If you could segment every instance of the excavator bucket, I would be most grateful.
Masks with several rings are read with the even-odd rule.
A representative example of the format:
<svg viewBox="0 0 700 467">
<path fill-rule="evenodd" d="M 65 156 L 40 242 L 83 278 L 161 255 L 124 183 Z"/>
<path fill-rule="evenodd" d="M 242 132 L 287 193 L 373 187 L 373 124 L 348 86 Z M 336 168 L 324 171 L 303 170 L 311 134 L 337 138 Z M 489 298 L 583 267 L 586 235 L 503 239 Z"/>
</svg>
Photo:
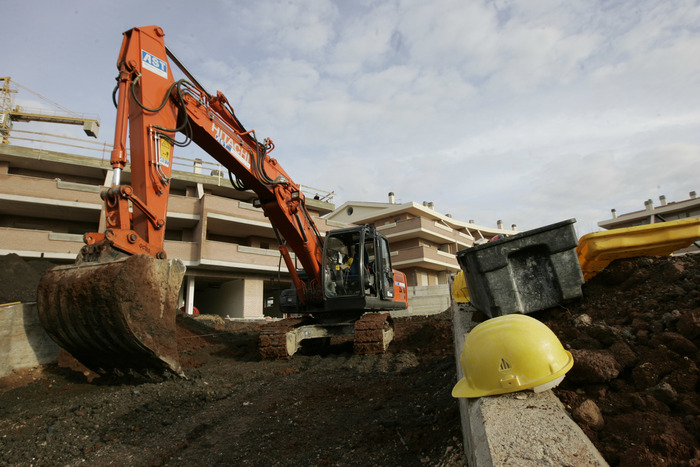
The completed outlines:
<svg viewBox="0 0 700 467">
<path fill-rule="evenodd" d="M 184 377 L 178 358 L 176 335 L 176 311 L 180 286 L 185 272 L 185 265 L 179 260 L 159 260 L 146 255 L 135 255 L 113 261 L 103 262 L 85 262 L 75 265 L 54 267 L 46 272 L 39 283 L 37 301 L 40 321 L 53 340 L 85 366 L 98 374 L 106 374 L 115 370 L 124 374 L 134 371 L 141 373 L 153 372 L 171 372 Z"/>
</svg>

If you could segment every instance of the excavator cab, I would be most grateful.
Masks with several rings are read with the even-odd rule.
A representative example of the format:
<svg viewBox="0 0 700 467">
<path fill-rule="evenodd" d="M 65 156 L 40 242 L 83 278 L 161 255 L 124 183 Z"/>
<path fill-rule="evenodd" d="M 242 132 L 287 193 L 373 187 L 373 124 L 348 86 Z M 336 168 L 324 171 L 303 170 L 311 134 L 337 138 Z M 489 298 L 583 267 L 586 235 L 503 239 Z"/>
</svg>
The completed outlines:
<svg viewBox="0 0 700 467">
<path fill-rule="evenodd" d="M 299 303 L 297 291 L 293 288 L 282 291 L 280 300 L 281 312 L 290 315 L 309 313 L 316 316 L 333 318 L 354 315 L 355 319 L 369 311 L 385 311 L 407 309 L 407 292 L 405 275 L 399 271 L 393 270 L 388 240 L 372 226 L 365 225 L 327 231 L 323 247 L 322 274 L 322 300 L 303 307 Z M 297 270 L 303 281 L 309 281 L 303 270 Z"/>
<path fill-rule="evenodd" d="M 313 340 L 329 343 L 329 338 L 336 336 L 352 337 L 354 351 L 359 354 L 384 353 L 393 338 L 393 323 L 389 311 L 407 309 L 407 291 L 405 274 L 392 268 L 388 239 L 370 225 L 327 231 L 323 244 L 321 284 L 322 292 L 316 301 L 301 306 L 296 288 L 284 290 L 281 295 L 280 306 L 282 312 L 296 317 L 267 325 L 260 336 L 260 353 L 265 358 L 288 358 L 300 348 L 302 341 Z M 311 291 L 313 283 L 303 271 L 296 271 Z"/>
<path fill-rule="evenodd" d="M 405 303 L 395 300 L 395 279 L 392 267 L 388 240 L 372 226 L 365 225 L 360 227 L 352 227 L 328 232 L 324 243 L 323 262 L 323 280 L 324 308 L 326 312 L 349 310 L 356 310 L 362 313 L 366 311 L 398 309 L 405 308 Z"/>
</svg>

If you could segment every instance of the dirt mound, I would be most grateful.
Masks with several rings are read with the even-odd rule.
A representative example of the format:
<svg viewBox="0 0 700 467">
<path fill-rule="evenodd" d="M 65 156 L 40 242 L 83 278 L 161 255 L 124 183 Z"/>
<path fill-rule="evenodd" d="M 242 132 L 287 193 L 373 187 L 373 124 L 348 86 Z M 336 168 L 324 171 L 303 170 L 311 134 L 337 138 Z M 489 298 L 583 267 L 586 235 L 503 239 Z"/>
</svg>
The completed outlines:
<svg viewBox="0 0 700 467">
<path fill-rule="evenodd" d="M 38 283 L 46 269 L 55 265 L 45 260 L 31 260 L 27 261 L 15 254 L 9 254 L 4 256 L 0 256 L 0 304 L 15 302 L 29 302 L 36 301 Z"/>
<path fill-rule="evenodd" d="M 611 465 L 700 465 L 700 355 L 700 254 L 678 257 L 640 258 L 615 261 L 583 286 L 583 300 L 564 309 L 552 310 L 533 315 L 547 324 L 574 355 L 575 365 L 556 392 L 572 415 Z"/>
<path fill-rule="evenodd" d="M 450 313 L 428 317 L 395 319 L 396 337 L 387 355 L 353 355 L 352 342 L 338 339 L 320 353 L 304 347 L 290 360 L 262 361 L 256 355 L 261 323 L 232 322 L 214 317 L 179 317 L 177 335 L 182 364 L 189 380 L 173 379 L 156 383 L 124 384 L 87 383 L 80 375 L 53 366 L 33 373 L 29 384 L 2 392 L 3 383 L 0 379 L 0 436 L 2 447 L 0 466 L 7 465 L 264 465 L 275 466 L 300 465 L 465 466 L 458 408 L 449 392 L 456 379 Z"/>
</svg>

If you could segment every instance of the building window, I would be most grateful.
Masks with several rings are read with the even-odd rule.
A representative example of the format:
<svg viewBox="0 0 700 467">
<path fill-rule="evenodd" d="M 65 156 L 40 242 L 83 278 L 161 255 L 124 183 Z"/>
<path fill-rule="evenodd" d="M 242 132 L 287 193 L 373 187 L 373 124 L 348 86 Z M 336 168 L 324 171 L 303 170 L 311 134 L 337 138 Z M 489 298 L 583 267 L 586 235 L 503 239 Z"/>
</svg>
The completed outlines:
<svg viewBox="0 0 700 467">
<path fill-rule="evenodd" d="M 349 216 L 351 216 L 353 213 L 354 212 L 353 207 L 348 207 L 346 210 L 346 214 Z"/>
</svg>

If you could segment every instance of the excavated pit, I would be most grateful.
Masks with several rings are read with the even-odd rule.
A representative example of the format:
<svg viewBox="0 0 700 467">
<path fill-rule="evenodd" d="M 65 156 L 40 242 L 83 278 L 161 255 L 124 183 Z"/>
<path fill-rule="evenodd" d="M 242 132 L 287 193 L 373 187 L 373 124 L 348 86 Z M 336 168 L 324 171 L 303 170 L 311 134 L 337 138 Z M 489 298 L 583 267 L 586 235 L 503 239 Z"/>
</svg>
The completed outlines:
<svg viewBox="0 0 700 467">
<path fill-rule="evenodd" d="M 167 380 L 160 383 L 138 382 L 113 386 L 98 381 L 88 384 L 81 375 L 51 365 L 19 372 L 0 380 L 0 435 L 4 452 L 0 465 L 28 464 L 49 465 L 85 462 L 103 465 L 118 462 L 139 465 L 247 463 L 325 465 L 344 464 L 464 466 L 457 404 L 449 395 L 456 378 L 449 313 L 430 316 L 394 319 L 396 335 L 386 355 L 352 355 L 352 342 L 338 340 L 322 353 L 301 351 L 290 360 L 263 361 L 257 356 L 260 323 L 235 323 L 210 316 L 194 319 L 181 316 L 177 331 L 180 359 L 190 380 Z M 645 258 L 617 261 L 585 285 L 581 301 L 533 315 L 548 324 L 575 356 L 577 362 L 556 393 L 610 465 L 700 465 L 700 412 L 698 358 L 700 331 L 700 255 L 681 257 Z M 0 283 L 22 286 L 31 273 L 3 266 L 17 258 L 1 257 Z"/>
</svg>

